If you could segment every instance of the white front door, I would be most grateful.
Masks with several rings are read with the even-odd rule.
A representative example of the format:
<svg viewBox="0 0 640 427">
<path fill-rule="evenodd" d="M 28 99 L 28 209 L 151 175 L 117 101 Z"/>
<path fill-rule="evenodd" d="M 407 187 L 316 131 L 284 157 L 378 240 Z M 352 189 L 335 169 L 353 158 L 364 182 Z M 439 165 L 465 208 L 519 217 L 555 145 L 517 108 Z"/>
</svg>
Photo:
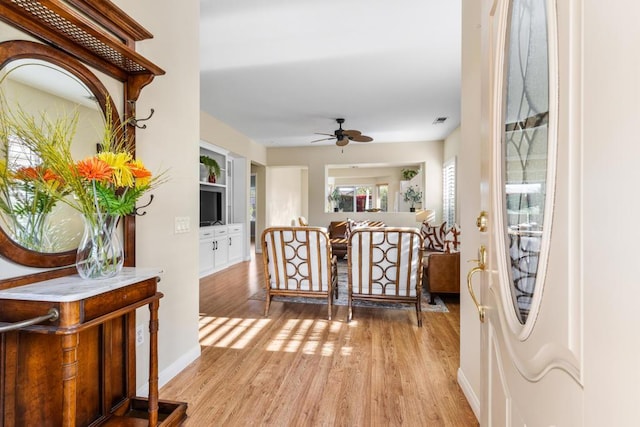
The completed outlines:
<svg viewBox="0 0 640 427">
<path fill-rule="evenodd" d="M 579 31 L 579 22 L 573 8 L 579 1 L 531 0 L 484 0 L 482 14 L 482 124 L 482 207 L 485 211 L 486 230 L 481 232 L 487 260 L 469 276 L 485 317 L 482 323 L 481 376 L 481 426 L 578 426 L 583 424 L 582 347 L 582 315 L 580 279 L 580 162 L 576 130 L 580 117 L 579 108 L 573 108 L 580 93 L 579 40 L 572 32 Z"/>
</svg>

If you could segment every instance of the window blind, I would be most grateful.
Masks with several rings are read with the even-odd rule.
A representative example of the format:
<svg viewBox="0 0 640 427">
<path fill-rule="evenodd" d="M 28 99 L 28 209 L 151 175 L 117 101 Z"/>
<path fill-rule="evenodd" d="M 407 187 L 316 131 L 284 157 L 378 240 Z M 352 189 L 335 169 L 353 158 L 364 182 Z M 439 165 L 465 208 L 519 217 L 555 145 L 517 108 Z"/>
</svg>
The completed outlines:
<svg viewBox="0 0 640 427">
<path fill-rule="evenodd" d="M 454 157 L 444 163 L 443 168 L 443 175 L 442 179 L 443 185 L 443 221 L 447 222 L 449 226 L 453 225 L 456 221 L 456 158 Z"/>
</svg>

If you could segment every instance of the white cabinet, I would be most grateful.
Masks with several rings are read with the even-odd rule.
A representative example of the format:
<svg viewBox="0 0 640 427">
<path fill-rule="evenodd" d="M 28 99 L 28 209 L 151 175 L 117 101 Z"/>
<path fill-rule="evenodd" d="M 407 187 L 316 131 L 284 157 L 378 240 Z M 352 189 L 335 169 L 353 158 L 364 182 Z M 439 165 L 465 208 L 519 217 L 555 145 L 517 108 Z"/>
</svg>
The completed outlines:
<svg viewBox="0 0 640 427">
<path fill-rule="evenodd" d="M 200 277 L 210 274 L 227 266 L 228 262 L 228 251 L 227 226 L 209 226 L 200 228 L 199 253 L 199 269 Z"/>
<path fill-rule="evenodd" d="M 242 261 L 244 232 L 243 231 L 243 224 L 231 224 L 229 225 L 200 227 L 199 254 L 199 273 L 201 277 L 211 274 L 238 262 Z"/>
<path fill-rule="evenodd" d="M 224 268 L 228 265 L 228 231 L 226 226 L 217 226 L 213 227 L 214 231 L 213 248 L 214 268 L 214 272 Z"/>
<path fill-rule="evenodd" d="M 213 243 L 212 239 L 203 240 L 201 239 L 199 243 L 199 272 L 200 276 L 206 275 L 213 271 L 214 267 L 213 248 Z"/>
<path fill-rule="evenodd" d="M 242 261 L 243 249 L 243 241 L 244 237 L 243 228 L 243 224 L 230 224 L 228 227 L 228 261 L 229 265 Z"/>
</svg>

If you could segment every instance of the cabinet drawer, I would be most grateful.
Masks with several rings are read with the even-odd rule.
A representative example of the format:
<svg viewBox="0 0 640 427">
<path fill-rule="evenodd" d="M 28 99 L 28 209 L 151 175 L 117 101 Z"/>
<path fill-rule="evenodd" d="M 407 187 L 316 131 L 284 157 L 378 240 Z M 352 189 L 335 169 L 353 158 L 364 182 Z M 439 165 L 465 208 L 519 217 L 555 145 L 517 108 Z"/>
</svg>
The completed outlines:
<svg viewBox="0 0 640 427">
<path fill-rule="evenodd" d="M 241 233 L 243 228 L 242 225 L 243 224 L 233 224 L 228 226 L 228 232 L 229 234 L 236 233 Z"/>
<path fill-rule="evenodd" d="M 215 237 L 214 231 L 214 227 L 201 227 L 199 231 L 199 236 L 200 240 L 204 240 L 209 239 Z"/>
<path fill-rule="evenodd" d="M 216 237 L 228 235 L 228 231 L 226 225 L 225 227 L 214 227 L 214 233 Z"/>
</svg>

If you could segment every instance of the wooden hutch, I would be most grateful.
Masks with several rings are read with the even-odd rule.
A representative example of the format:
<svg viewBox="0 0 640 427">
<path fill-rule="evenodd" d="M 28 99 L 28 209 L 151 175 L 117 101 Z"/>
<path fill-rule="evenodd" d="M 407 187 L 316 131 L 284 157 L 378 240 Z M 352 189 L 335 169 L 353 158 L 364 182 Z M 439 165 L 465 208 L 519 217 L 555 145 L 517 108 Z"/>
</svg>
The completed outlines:
<svg viewBox="0 0 640 427">
<path fill-rule="evenodd" d="M 0 280 L 0 426 L 26 426 L 179 425 L 186 416 L 186 403 L 161 401 L 158 397 L 158 354 L 157 339 L 159 302 L 163 295 L 156 289 L 161 270 L 135 268 L 135 214 L 124 218 L 123 231 L 125 267 L 122 273 L 112 279 L 85 281 L 75 274 L 75 250 L 57 253 L 40 253 L 20 247 L 0 226 L 0 256 L 22 266 L 38 268 L 37 272 Z M 135 145 L 135 104 L 142 88 L 165 72 L 136 52 L 135 43 L 153 36 L 108 0 L 0 0 L 0 20 L 20 36 L 0 43 L 0 70 L 13 61 L 27 58 L 48 62 L 69 72 L 89 89 L 105 114 L 110 103 L 111 111 L 121 111 L 126 119 L 127 135 Z M 136 398 L 136 309 L 147 305 L 150 311 L 149 334 L 149 398 Z M 110 95 L 92 69 L 120 82 L 122 93 Z M 125 100 L 119 109 L 113 102 L 113 98 Z"/>
</svg>

